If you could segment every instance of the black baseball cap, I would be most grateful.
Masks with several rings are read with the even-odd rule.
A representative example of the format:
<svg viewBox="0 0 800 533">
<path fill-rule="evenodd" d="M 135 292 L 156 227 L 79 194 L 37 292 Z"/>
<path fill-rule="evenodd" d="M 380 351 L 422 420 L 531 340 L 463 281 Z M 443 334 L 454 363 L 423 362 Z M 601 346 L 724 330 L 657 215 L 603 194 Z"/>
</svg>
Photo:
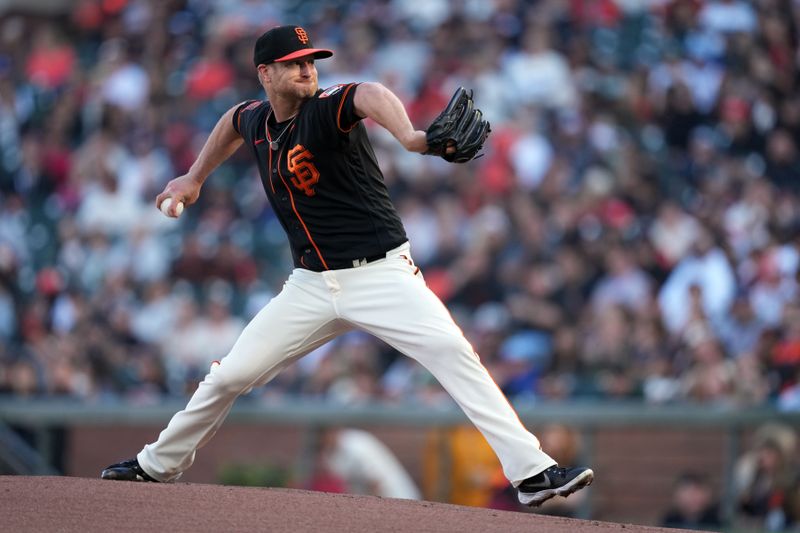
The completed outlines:
<svg viewBox="0 0 800 533">
<path fill-rule="evenodd" d="M 273 27 L 261 35 L 256 42 L 254 50 L 254 66 L 276 62 L 289 61 L 312 54 L 316 60 L 333 56 L 332 50 L 314 48 L 306 31 L 302 27 L 290 25 Z"/>
</svg>

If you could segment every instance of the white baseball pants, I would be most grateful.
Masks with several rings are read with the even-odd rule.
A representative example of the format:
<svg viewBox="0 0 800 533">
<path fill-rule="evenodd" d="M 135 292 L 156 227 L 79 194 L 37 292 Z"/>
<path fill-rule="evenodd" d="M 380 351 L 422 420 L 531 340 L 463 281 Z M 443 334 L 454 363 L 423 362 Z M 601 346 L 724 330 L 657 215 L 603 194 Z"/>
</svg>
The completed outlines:
<svg viewBox="0 0 800 533">
<path fill-rule="evenodd" d="M 141 468 L 160 482 L 174 480 L 193 463 L 196 450 L 208 442 L 221 425 L 239 395 L 268 382 L 287 365 L 337 336 L 354 328 L 373 334 L 404 354 L 416 360 L 431 372 L 485 437 L 499 458 L 507 478 L 515 485 L 555 464 L 553 459 L 541 451 L 538 439 L 526 430 L 510 405 L 485 368 L 442 302 L 429 290 L 412 260 L 407 243 L 387 253 L 386 258 L 355 268 L 317 272 L 295 268 L 280 292 L 249 323 L 227 356 L 207 375 L 183 410 L 175 414 L 156 442 L 146 445 L 137 457 Z"/>
</svg>

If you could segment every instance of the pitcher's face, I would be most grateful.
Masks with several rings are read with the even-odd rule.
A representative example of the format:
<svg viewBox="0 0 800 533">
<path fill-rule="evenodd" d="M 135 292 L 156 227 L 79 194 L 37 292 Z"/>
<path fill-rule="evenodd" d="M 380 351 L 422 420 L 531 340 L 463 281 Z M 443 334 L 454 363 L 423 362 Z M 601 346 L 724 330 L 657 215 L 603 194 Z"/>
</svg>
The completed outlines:
<svg viewBox="0 0 800 533">
<path fill-rule="evenodd" d="M 306 99 L 314 96 L 318 89 L 318 74 L 314 62 L 313 56 L 309 55 L 290 61 L 273 63 L 269 65 L 259 66 L 259 72 L 264 86 L 279 96 L 291 98 Z"/>
</svg>

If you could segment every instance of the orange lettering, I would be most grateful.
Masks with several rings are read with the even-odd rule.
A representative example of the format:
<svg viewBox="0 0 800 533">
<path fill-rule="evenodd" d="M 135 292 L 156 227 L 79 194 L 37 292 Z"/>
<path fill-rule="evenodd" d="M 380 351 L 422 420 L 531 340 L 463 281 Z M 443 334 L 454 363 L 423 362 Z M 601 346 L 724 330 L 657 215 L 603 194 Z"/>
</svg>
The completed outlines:
<svg viewBox="0 0 800 533">
<path fill-rule="evenodd" d="M 315 195 L 314 186 L 319 182 L 320 174 L 317 168 L 311 161 L 313 155 L 299 143 L 288 152 L 287 166 L 289 171 L 293 174 L 291 181 L 294 186 L 310 197 Z"/>
<path fill-rule="evenodd" d="M 300 27 L 296 27 L 295 30 L 296 35 L 297 34 L 298 38 L 302 44 L 307 44 L 309 41 L 308 35 L 304 29 Z"/>
</svg>

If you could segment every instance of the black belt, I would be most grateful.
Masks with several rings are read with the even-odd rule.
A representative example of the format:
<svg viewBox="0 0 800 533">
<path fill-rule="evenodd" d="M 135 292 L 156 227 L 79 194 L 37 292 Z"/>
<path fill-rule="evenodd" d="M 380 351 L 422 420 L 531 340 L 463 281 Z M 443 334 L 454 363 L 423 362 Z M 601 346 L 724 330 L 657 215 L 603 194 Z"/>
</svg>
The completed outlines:
<svg viewBox="0 0 800 533">
<path fill-rule="evenodd" d="M 324 265 L 319 261 L 319 257 L 309 251 L 300 260 L 296 266 L 302 268 L 318 272 L 322 272 L 326 269 L 333 270 L 347 269 L 360 267 L 379 260 L 386 258 L 386 252 L 363 257 L 355 259 L 335 260 L 326 260 Z"/>
</svg>

